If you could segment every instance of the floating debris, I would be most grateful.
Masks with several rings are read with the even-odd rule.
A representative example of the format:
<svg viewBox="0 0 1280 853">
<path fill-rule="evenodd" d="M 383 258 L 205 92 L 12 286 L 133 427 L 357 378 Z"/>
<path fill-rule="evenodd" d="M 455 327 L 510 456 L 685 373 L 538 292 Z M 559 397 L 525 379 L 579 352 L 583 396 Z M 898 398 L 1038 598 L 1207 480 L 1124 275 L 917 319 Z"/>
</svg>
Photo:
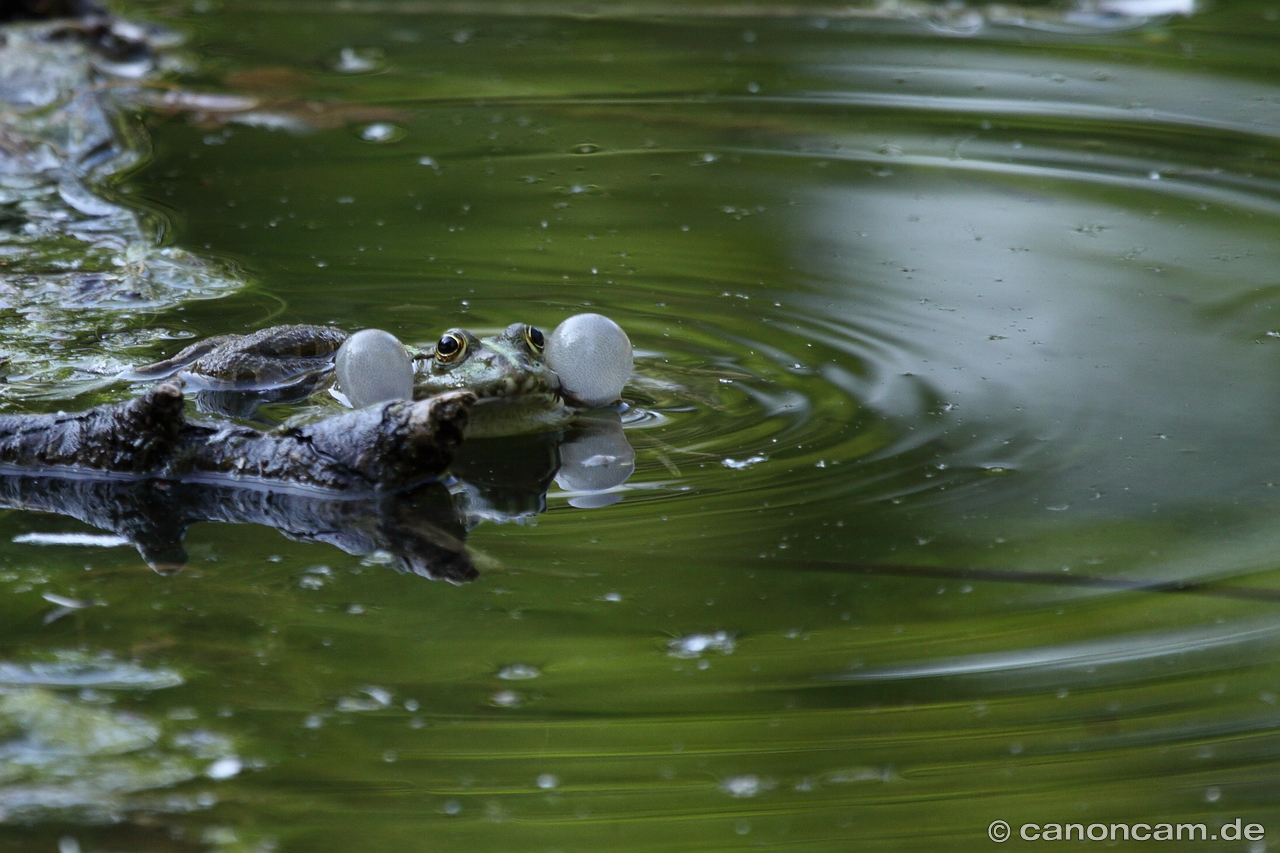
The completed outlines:
<svg viewBox="0 0 1280 853">
<path fill-rule="evenodd" d="M 227 756 L 217 760 L 206 769 L 205 775 L 211 779 L 220 781 L 231 778 L 239 774 L 243 768 L 243 762 L 236 756 Z"/>
<path fill-rule="evenodd" d="M 672 657 L 686 659 L 699 658 L 704 652 L 717 651 L 726 655 L 733 653 L 735 646 L 734 636 L 724 631 L 718 631 L 710 634 L 692 634 L 672 640 L 668 643 L 668 654 Z"/>
<path fill-rule="evenodd" d="M 0 254 L 5 258 L 5 274 L 0 282 L 0 334 L 10 379 L 0 387 L 0 397 L 66 399 L 110 384 L 136 347 L 174 337 L 178 333 L 150 326 L 157 311 L 189 300 L 213 298 L 241 288 L 244 280 L 230 267 L 160 243 L 162 233 L 153 216 L 119 202 L 108 188 L 116 175 L 135 166 L 144 155 L 138 107 L 145 99 L 146 80 L 168 61 L 158 48 L 173 40 L 165 33 L 105 18 L 112 37 L 104 41 L 75 20 L 6 25 L 0 55 L 0 197 L 7 224 L 0 232 Z M 48 344 L 51 340 L 92 340 L 101 357 L 70 364 Z"/>
<path fill-rule="evenodd" d="M 341 712 L 358 712 L 382 710 L 390 706 L 392 701 L 392 693 L 383 688 L 375 686 L 366 686 L 359 689 L 363 696 L 355 696 L 341 697 L 336 704 L 337 710 Z"/>
<path fill-rule="evenodd" d="M 503 690 L 493 694 L 491 698 L 492 703 L 500 707 L 509 708 L 519 707 L 522 703 L 522 697 L 516 691 L 508 690 Z"/>
<path fill-rule="evenodd" d="M 504 668 L 498 672 L 497 677 L 506 680 L 524 680 L 533 679 L 538 677 L 542 674 L 537 668 L 529 665 L 521 664 L 514 664 Z"/>
<path fill-rule="evenodd" d="M 773 787 L 773 783 L 753 774 L 744 774 L 723 779 L 719 786 L 721 790 L 736 798 L 746 798 L 754 796 Z"/>
<path fill-rule="evenodd" d="M 383 56 L 382 51 L 375 48 L 362 49 L 347 47 L 341 49 L 338 59 L 333 63 L 333 69 L 339 73 L 352 74 L 361 74 L 379 70 L 382 64 Z"/>
<path fill-rule="evenodd" d="M 30 823 L 48 821 L 97 823 L 118 822 L 131 810 L 187 812 L 212 805 L 214 800 L 203 795 L 185 796 L 168 790 L 198 777 L 227 778 L 242 767 L 242 760 L 233 755 L 231 738 L 202 730 L 170 733 L 174 720 L 151 720 L 135 711 L 124 713 L 101 706 L 94 690 L 60 691 L 44 686 L 7 687 L 0 695 L 0 730 L 5 734 L 5 747 L 0 752 L 0 819 L 7 823 Z M 41 665 L 4 662 L 0 671 L 31 673 Z M 174 684 L 157 673 L 152 679 L 134 678 L 139 689 L 149 689 L 152 683 Z M 149 794 L 165 790 L 161 799 Z"/>
<path fill-rule="evenodd" d="M 386 122 L 377 122 L 365 126 L 360 131 L 360 138 L 367 142 L 380 143 L 394 142 L 404 138 L 407 134 L 406 130 L 398 125 Z"/>
</svg>

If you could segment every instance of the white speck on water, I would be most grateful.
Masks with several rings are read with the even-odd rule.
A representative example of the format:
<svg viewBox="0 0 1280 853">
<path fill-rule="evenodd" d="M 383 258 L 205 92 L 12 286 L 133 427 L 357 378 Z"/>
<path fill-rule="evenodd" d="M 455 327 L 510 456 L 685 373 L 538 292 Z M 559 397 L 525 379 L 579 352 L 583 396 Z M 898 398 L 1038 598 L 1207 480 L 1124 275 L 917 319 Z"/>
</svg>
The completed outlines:
<svg viewBox="0 0 1280 853">
<path fill-rule="evenodd" d="M 668 644 L 668 654 L 672 657 L 689 659 L 698 657 L 708 651 L 717 651 L 725 655 L 733 653 L 735 646 L 734 635 L 724 631 L 718 631 L 710 634 L 693 634 L 671 640 Z"/>
<path fill-rule="evenodd" d="M 1207 788 L 1204 794 L 1204 800 L 1208 803 L 1215 803 L 1219 801 L 1221 797 L 1221 791 L 1219 787 L 1216 786 L 1212 786 Z"/>
<path fill-rule="evenodd" d="M 536 782 L 537 786 L 541 789 L 548 790 L 557 788 L 560 784 L 560 780 L 555 774 L 545 773 L 538 776 Z"/>
<path fill-rule="evenodd" d="M 305 718 L 303 724 L 306 729 L 319 729 L 323 724 L 323 717 L 318 714 L 311 714 Z"/>
<path fill-rule="evenodd" d="M 205 828 L 199 837 L 202 844 L 214 847 L 224 848 L 237 843 L 239 840 L 234 828 L 227 826 L 212 825 Z"/>
<path fill-rule="evenodd" d="M 1097 9 L 1107 14 L 1129 17 L 1142 18 L 1167 15 L 1181 15 L 1188 16 L 1197 11 L 1197 4 L 1192 0 L 1104 0 L 1097 4 Z"/>
<path fill-rule="evenodd" d="M 461 803 L 457 800 L 452 799 L 445 802 L 440 810 L 444 814 L 452 816 L 459 814 L 462 809 Z"/>
<path fill-rule="evenodd" d="M 74 609 L 82 609 L 97 605 L 102 606 L 103 602 L 71 598 L 53 593 L 45 592 L 41 596 L 45 601 L 65 608 Z"/>
<path fill-rule="evenodd" d="M 1161 173 L 1153 170 L 1148 173 L 1148 179 L 1153 181 L 1157 181 L 1161 179 Z"/>
<path fill-rule="evenodd" d="M 360 132 L 360 137 L 365 141 L 377 143 L 382 143 L 396 141 L 405 135 L 404 130 L 395 124 L 384 122 L 377 122 L 365 126 Z"/>
<path fill-rule="evenodd" d="M 93 547 L 117 547 L 130 544 L 129 540 L 122 536 L 88 534 L 82 533 L 48 533 L 30 532 L 13 537 L 12 542 L 16 544 L 55 545 L 69 545 Z"/>
<path fill-rule="evenodd" d="M 525 680 L 537 678 L 541 673 L 536 667 L 524 664 L 513 664 L 503 668 L 497 673 L 497 677 L 504 680 Z"/>
<path fill-rule="evenodd" d="M 355 696 L 341 697 L 338 701 L 336 707 L 338 711 L 347 712 L 383 710 L 391 705 L 392 693 L 383 688 L 375 686 L 365 686 L 358 690 L 365 696 Z"/>
<path fill-rule="evenodd" d="M 58 842 L 58 853 L 81 853 L 81 848 L 77 840 L 71 836 L 62 836 Z"/>
<path fill-rule="evenodd" d="M 736 470 L 740 470 L 748 468 L 756 464 L 767 461 L 767 456 L 761 454 L 750 457 L 741 461 L 730 458 L 726 458 L 721 462 L 724 467 Z"/>
<path fill-rule="evenodd" d="M 379 57 L 377 51 L 361 50 L 348 47 L 341 49 L 338 60 L 334 63 L 333 69 L 341 73 L 365 73 L 375 70 L 378 66 Z"/>
<path fill-rule="evenodd" d="M 243 767 L 242 761 L 238 757 L 232 756 L 227 756 L 219 759 L 209 766 L 206 771 L 206 775 L 210 778 L 216 780 L 223 780 L 231 778 L 239 774 Z"/>
<path fill-rule="evenodd" d="M 599 597 L 597 600 L 609 602 L 619 602 L 623 600 L 622 595 L 616 592 L 609 592 Z"/>
<path fill-rule="evenodd" d="M 506 690 L 496 692 L 492 695 L 491 700 L 494 704 L 500 707 L 512 708 L 517 707 L 521 704 L 522 700 L 520 694 L 515 691 Z"/>
<path fill-rule="evenodd" d="M 764 785 L 759 777 L 753 774 L 747 774 L 725 778 L 720 785 L 720 789 L 736 798 L 743 798 L 752 797 L 764 790 Z"/>
</svg>

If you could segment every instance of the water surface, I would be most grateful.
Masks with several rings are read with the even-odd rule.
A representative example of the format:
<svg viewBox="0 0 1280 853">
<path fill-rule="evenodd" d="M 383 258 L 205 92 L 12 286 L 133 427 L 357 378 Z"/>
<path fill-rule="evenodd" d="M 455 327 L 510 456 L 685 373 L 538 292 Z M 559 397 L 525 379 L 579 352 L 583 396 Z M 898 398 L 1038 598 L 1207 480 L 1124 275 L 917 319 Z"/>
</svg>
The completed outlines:
<svg viewBox="0 0 1280 853">
<path fill-rule="evenodd" d="M 127 353 L 151 362 L 192 338 L 296 321 L 379 328 L 425 343 L 452 325 L 491 332 L 519 320 L 547 328 L 584 309 L 610 315 L 630 333 L 638 355 L 625 421 L 637 472 L 606 501 L 583 502 L 556 485 L 467 520 L 478 580 L 460 586 L 395 571 L 383 553 L 359 555 L 260 525 L 197 524 L 186 534 L 187 569 L 167 578 L 149 572 L 133 549 L 63 516 L 15 511 L 3 517 L 4 703 L 63 711 L 120 746 L 68 746 L 15 711 L 0 766 L 0 803 L 15 850 L 47 850 L 69 837 L 83 850 L 483 850 L 982 849 L 990 821 L 1049 823 L 1262 823 L 1264 841 L 1204 841 L 1193 848 L 1260 851 L 1275 845 L 1280 626 L 1277 421 L 1280 417 L 1280 114 L 1274 10 L 1245 3 L 1157 20 L 1033 11 L 866 14 L 664 6 L 583 10 L 231 2 L 141 5 L 137 11 L 188 34 L 184 70 L 165 79 L 179 91 L 255 97 L 255 107 L 147 111 L 152 158 L 116 188 L 170 243 L 240 272 L 243 286 L 127 317 L 153 331 Z M 86 390 L 38 382 L 11 389 L 6 406 L 47 409 L 133 394 L 125 382 Z M 68 359 L 119 358 L 85 337 Z M 533 460 L 545 444 L 474 450 Z M 47 757 L 70 752 L 72 772 Z"/>
</svg>

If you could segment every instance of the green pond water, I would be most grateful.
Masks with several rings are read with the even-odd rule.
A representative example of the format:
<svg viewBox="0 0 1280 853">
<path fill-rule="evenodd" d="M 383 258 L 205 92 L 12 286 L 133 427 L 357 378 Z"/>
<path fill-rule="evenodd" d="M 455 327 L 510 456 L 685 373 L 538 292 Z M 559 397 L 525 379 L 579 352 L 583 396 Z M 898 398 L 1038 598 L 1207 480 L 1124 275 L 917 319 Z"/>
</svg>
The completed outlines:
<svg viewBox="0 0 1280 853">
<path fill-rule="evenodd" d="M 247 523 L 194 523 L 185 534 L 186 570 L 155 574 L 128 542 L 63 514 L 10 509 L 0 516 L 0 843 L 12 851 L 801 851 L 993 849 L 987 826 L 1037 824 L 1205 824 L 1205 840 L 1103 843 L 1114 849 L 1273 850 L 1280 844 L 1280 5 L 1228 1 L 1186 16 L 1143 18 L 1078 10 L 682 4 L 155 2 L 120 10 L 186 35 L 170 67 L 145 86 L 174 93 L 174 107 L 142 110 L 149 154 L 98 191 L 135 211 L 153 239 L 203 259 L 210 284 L 139 308 L 109 304 L 35 314 L 7 302 L 2 323 L 15 365 L 0 397 L 6 412 L 72 409 L 137 393 L 117 372 L 173 354 L 187 339 L 294 321 L 387 329 L 408 342 L 431 342 L 448 326 L 491 332 L 521 320 L 548 329 L 582 310 L 608 314 L 628 331 L 638 354 L 622 417 L 636 472 L 603 495 L 551 482 L 554 440 L 475 443 L 461 473 L 420 512 L 466 546 L 480 576 L 461 584 L 396 570 L 395 549 L 342 549 L 340 533 Z M 317 404 L 267 407 L 274 420 L 314 415 Z"/>
</svg>

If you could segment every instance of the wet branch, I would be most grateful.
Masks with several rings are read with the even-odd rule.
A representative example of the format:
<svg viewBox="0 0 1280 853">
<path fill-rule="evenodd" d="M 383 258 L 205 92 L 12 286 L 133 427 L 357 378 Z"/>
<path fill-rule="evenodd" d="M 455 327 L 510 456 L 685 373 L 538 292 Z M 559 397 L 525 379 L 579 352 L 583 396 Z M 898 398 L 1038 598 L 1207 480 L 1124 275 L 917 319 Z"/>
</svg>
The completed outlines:
<svg viewBox="0 0 1280 853">
<path fill-rule="evenodd" d="M 438 476 L 447 469 L 461 440 L 474 394 L 467 392 L 452 393 L 417 402 L 397 401 L 339 415 L 303 427 L 267 432 L 240 426 L 218 426 L 185 420 L 182 390 L 176 383 L 165 383 L 126 403 L 100 406 L 80 413 L 0 416 L 0 466 L 30 470 L 73 470 L 121 475 L 125 477 L 204 481 L 245 481 L 315 489 L 361 492 L 398 490 Z"/>
</svg>

